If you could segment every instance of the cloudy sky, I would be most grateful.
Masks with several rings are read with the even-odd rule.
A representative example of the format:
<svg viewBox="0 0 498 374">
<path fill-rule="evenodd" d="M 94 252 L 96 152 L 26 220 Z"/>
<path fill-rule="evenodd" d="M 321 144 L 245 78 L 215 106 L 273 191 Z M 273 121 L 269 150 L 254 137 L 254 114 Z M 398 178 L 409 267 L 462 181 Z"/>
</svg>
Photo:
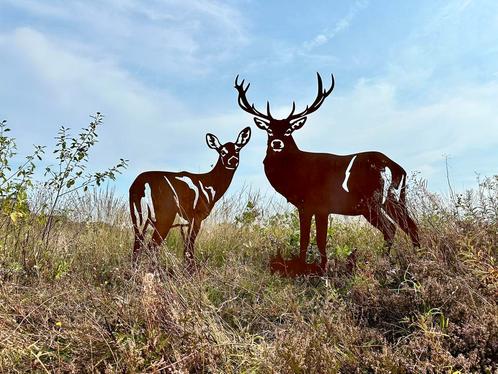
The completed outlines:
<svg viewBox="0 0 498 374">
<path fill-rule="evenodd" d="M 310 116 L 305 126 L 294 135 L 301 149 L 342 154 L 379 149 L 404 166 L 409 173 L 419 172 L 433 191 L 446 192 L 445 158 L 448 157 L 453 187 L 459 190 L 473 186 L 476 174 L 491 176 L 498 173 L 498 2 L 491 0 L 418 1 L 352 0 L 311 2 L 238 0 L 221 1 L 203 0 L 124 0 L 72 1 L 0 0 L 0 117 L 7 119 L 25 154 L 33 144 L 53 145 L 55 134 L 60 124 L 77 130 L 88 123 L 90 114 L 100 111 L 105 114 L 105 123 L 100 132 L 100 141 L 92 158 L 92 165 L 96 170 L 109 166 L 122 157 L 130 160 L 130 167 L 117 183 L 123 195 L 138 172 L 153 169 L 204 172 L 216 161 L 217 154 L 205 145 L 205 132 L 214 132 L 222 142 L 233 141 L 244 126 L 252 125 L 253 138 L 243 152 L 231 192 L 246 184 L 265 191 L 269 190 L 262 168 L 267 136 L 254 126 L 251 117 L 238 108 L 232 82 L 238 73 L 252 84 L 247 97 L 262 109 L 268 99 L 275 114 L 286 115 L 294 99 L 299 109 L 312 102 L 316 93 L 316 72 L 321 72 L 327 85 L 333 72 L 336 78 L 336 87 L 319 111 Z"/>
</svg>

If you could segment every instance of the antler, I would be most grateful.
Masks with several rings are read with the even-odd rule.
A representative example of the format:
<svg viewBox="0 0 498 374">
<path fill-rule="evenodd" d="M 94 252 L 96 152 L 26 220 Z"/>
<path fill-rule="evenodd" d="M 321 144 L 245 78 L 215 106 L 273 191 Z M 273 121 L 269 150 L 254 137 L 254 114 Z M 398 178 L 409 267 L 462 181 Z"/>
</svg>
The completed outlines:
<svg viewBox="0 0 498 374">
<path fill-rule="evenodd" d="M 235 88 L 238 92 L 238 103 L 241 108 L 245 111 L 255 116 L 263 118 L 269 120 L 273 119 L 273 118 L 270 112 L 270 105 L 268 101 L 266 107 L 267 113 L 266 115 L 256 109 L 254 105 L 249 103 L 246 97 L 246 93 L 251 83 L 248 83 L 244 89 L 244 85 L 245 79 L 239 85 L 238 81 L 239 75 L 237 75 L 235 81 Z"/>
<path fill-rule="evenodd" d="M 318 87 L 318 91 L 317 96 L 311 106 L 306 106 L 305 110 L 299 113 L 294 114 L 295 108 L 295 102 L 293 102 L 293 106 L 291 112 L 287 118 L 287 120 L 291 120 L 303 117 L 317 110 L 322 104 L 325 99 L 332 91 L 334 89 L 335 81 L 333 74 L 331 74 L 332 81 L 331 86 L 328 90 L 323 88 L 322 78 L 317 71 Z"/>
</svg>

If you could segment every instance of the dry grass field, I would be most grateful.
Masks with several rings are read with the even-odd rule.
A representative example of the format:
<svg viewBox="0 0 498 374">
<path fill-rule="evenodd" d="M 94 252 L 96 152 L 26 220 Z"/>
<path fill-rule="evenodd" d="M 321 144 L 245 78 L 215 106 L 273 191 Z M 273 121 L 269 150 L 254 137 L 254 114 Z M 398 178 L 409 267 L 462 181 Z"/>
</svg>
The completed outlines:
<svg viewBox="0 0 498 374">
<path fill-rule="evenodd" d="M 177 229 L 171 232 L 160 252 L 145 254 L 136 270 L 131 265 L 132 236 L 125 200 L 104 189 L 68 194 L 63 202 L 61 213 L 54 217 L 50 237 L 43 236 L 48 216 L 31 212 L 18 216 L 3 214 L 0 224 L 0 372 L 34 372 L 317 373 L 413 373 L 418 372 L 439 373 L 496 372 L 498 352 L 498 270 L 496 261 L 498 244 L 498 178 L 482 180 L 474 191 L 446 199 L 428 192 L 423 183 L 411 182 L 410 201 L 421 228 L 422 248 L 414 250 L 405 236 L 398 234 L 391 257 L 385 254 L 381 234 L 360 221 L 334 218 L 329 227 L 328 250 L 331 268 L 326 277 L 285 278 L 269 272 L 268 262 L 278 249 L 287 257 L 298 250 L 299 224 L 295 212 L 268 205 L 268 199 L 249 192 L 220 201 L 214 214 L 203 227 L 196 248 L 197 271 L 190 275 L 183 270 L 181 237 Z M 356 267 L 350 272 L 347 266 L 347 257 L 356 250 Z M 33 203 L 48 198 L 40 192 L 30 197 Z M 317 255 L 314 244 L 310 259 Z"/>
</svg>

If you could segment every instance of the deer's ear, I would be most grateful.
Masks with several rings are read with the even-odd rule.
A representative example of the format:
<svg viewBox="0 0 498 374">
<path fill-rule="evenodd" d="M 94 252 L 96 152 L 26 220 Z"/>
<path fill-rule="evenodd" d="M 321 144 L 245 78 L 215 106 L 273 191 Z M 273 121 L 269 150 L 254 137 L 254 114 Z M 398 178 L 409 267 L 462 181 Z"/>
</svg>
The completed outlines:
<svg viewBox="0 0 498 374">
<path fill-rule="evenodd" d="M 240 148 L 244 147 L 248 142 L 250 139 L 251 135 L 251 131 L 250 127 L 246 127 L 240 132 L 236 141 L 235 144 L 237 146 Z"/>
<path fill-rule="evenodd" d="M 254 117 L 254 121 L 257 127 L 263 130 L 268 130 L 269 126 L 269 122 L 268 122 L 257 117 Z"/>
<path fill-rule="evenodd" d="M 214 135 L 210 133 L 209 133 L 207 134 L 206 135 L 206 142 L 209 147 L 213 149 L 219 150 L 221 147 L 221 145 L 217 137 Z"/>
<path fill-rule="evenodd" d="M 307 117 L 303 117 L 291 122 L 290 123 L 290 127 L 286 130 L 285 135 L 288 136 L 292 134 L 295 130 L 299 129 L 305 124 Z"/>
</svg>

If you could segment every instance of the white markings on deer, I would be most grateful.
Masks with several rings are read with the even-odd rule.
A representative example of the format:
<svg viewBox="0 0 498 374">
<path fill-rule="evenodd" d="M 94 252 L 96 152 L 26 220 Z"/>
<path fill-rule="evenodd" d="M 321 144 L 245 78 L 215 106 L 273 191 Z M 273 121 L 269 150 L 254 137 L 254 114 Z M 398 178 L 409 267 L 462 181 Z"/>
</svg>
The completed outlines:
<svg viewBox="0 0 498 374">
<path fill-rule="evenodd" d="M 203 184 L 202 185 L 202 181 L 199 180 L 199 183 L 201 191 L 202 191 L 206 198 L 206 200 L 209 204 L 210 200 L 209 196 L 208 194 Z"/>
<path fill-rule="evenodd" d="M 133 208 L 137 224 L 137 228 L 141 231 L 143 231 L 146 225 L 147 220 L 155 222 L 156 220 L 155 212 L 153 203 L 152 199 L 151 190 L 149 183 L 145 183 L 144 188 L 144 196 L 140 200 L 140 214 L 137 207 L 136 202 L 133 202 Z"/>
<path fill-rule="evenodd" d="M 405 183 L 406 175 L 403 175 L 400 181 L 400 183 L 397 190 L 396 189 L 397 195 L 396 197 L 398 201 L 400 201 L 401 197 L 401 191 Z"/>
<path fill-rule="evenodd" d="M 172 191 L 173 192 L 175 201 L 178 208 L 180 211 L 180 204 L 178 196 L 176 191 L 172 184 L 166 176 L 164 176 L 165 179 Z"/>
<path fill-rule="evenodd" d="M 348 166 L 345 172 L 345 178 L 342 184 L 342 188 L 347 192 L 349 192 L 348 183 L 349 178 L 351 173 L 351 169 L 354 161 L 356 159 L 357 155 L 355 155 L 350 161 Z"/>
<path fill-rule="evenodd" d="M 214 200 L 216 192 L 212 186 L 209 186 L 205 187 L 205 188 L 210 191 L 211 196 L 211 200 Z"/>
<path fill-rule="evenodd" d="M 189 229 L 189 238 L 191 237 L 195 222 L 195 217 L 193 218 L 192 219 Z"/>
<path fill-rule="evenodd" d="M 214 199 L 215 195 L 215 191 L 213 187 L 211 186 L 204 186 L 202 182 L 202 181 L 199 180 L 199 182 L 200 188 L 206 198 L 206 200 L 208 203 L 209 205 Z M 209 195 L 208 193 L 209 190 Z"/>
<path fill-rule="evenodd" d="M 156 220 L 154 206 L 153 204 L 151 192 L 151 188 L 149 183 L 146 183 L 144 187 L 144 197 L 141 198 L 142 215 L 146 217 L 142 220 L 144 221 L 147 219 L 147 215 L 149 210 L 150 210 L 150 218 L 154 223 Z"/>
<path fill-rule="evenodd" d="M 384 170 L 384 171 L 381 172 L 381 176 L 383 180 L 382 205 L 386 202 L 389 190 L 390 190 L 392 181 L 392 172 L 390 168 L 386 166 Z"/>
<path fill-rule="evenodd" d="M 226 167 L 227 169 L 232 170 L 236 169 L 238 165 L 238 157 L 236 156 L 231 156 L 229 160 L 227 162 L 228 165 Z M 234 167 L 230 166 L 230 163 L 232 159 L 235 159 L 235 163 L 236 162 Z"/>
<path fill-rule="evenodd" d="M 284 142 L 279 139 L 275 139 L 271 141 L 270 145 L 273 151 L 277 152 L 281 152 L 283 150 L 284 146 Z"/>
<path fill-rule="evenodd" d="M 184 176 L 180 177 L 176 177 L 176 179 L 181 181 L 185 183 L 192 191 L 194 191 L 195 197 L 194 195 L 193 209 L 195 209 L 196 208 L 199 196 L 199 191 L 198 187 L 194 184 L 191 178 L 187 176 Z"/>
<path fill-rule="evenodd" d="M 393 224 L 397 224 L 396 223 L 383 209 L 380 209 L 381 212 L 384 217 L 387 218 L 388 221 Z"/>
</svg>

